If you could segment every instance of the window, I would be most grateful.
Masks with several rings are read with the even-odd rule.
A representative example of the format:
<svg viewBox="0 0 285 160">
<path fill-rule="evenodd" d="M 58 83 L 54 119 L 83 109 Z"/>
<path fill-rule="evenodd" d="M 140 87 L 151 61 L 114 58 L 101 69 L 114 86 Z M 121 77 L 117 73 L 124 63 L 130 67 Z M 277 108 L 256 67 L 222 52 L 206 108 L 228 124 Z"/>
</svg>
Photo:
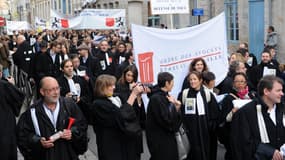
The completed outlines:
<svg viewBox="0 0 285 160">
<path fill-rule="evenodd" d="M 231 41 L 238 41 L 239 39 L 239 32 L 238 15 L 237 0 L 225 0 L 225 10 L 226 16 L 227 32 L 228 40 Z"/>
<path fill-rule="evenodd" d="M 114 9 L 114 7 L 113 3 L 109 3 L 109 7 L 110 9 Z"/>
<path fill-rule="evenodd" d="M 104 5 L 103 3 L 104 9 L 107 9 L 107 4 L 105 3 Z"/>
<path fill-rule="evenodd" d="M 117 0 L 115 3 L 115 8 L 119 8 L 119 2 Z"/>
<path fill-rule="evenodd" d="M 72 13 L 71 10 L 72 7 L 70 6 L 72 5 L 71 0 L 68 0 L 68 12 L 66 13 L 71 14 Z"/>
<path fill-rule="evenodd" d="M 66 7 L 66 0 L 62 0 L 62 13 L 67 14 Z"/>
<path fill-rule="evenodd" d="M 160 23 L 160 16 L 156 15 L 148 17 L 148 26 L 151 27 L 159 27 Z"/>
</svg>

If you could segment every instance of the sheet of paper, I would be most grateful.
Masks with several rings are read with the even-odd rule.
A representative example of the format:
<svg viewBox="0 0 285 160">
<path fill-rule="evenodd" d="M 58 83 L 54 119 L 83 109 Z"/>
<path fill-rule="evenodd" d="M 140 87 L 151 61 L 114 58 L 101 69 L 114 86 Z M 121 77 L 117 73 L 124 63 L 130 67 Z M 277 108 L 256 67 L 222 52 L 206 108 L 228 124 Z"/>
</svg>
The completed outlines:
<svg viewBox="0 0 285 160">
<path fill-rule="evenodd" d="M 232 101 L 234 107 L 239 108 L 243 107 L 244 105 L 252 101 L 251 99 L 244 100 L 238 99 Z"/>
</svg>

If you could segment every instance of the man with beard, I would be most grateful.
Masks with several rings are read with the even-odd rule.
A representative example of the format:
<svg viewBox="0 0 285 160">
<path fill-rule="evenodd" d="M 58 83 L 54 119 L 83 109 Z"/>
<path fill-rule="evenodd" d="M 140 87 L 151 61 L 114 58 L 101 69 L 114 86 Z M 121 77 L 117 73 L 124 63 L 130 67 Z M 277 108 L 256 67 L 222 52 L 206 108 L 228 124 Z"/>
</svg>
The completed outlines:
<svg viewBox="0 0 285 160">
<path fill-rule="evenodd" d="M 248 75 L 250 80 L 253 85 L 254 88 L 257 88 L 257 85 L 260 79 L 266 75 L 272 75 L 280 77 L 281 73 L 278 66 L 272 62 L 272 58 L 271 55 L 268 50 L 265 49 L 262 53 L 261 60 L 260 64 L 253 67 Z"/>
<path fill-rule="evenodd" d="M 78 160 L 78 155 L 84 153 L 87 149 L 87 123 L 82 113 L 77 105 L 70 99 L 60 97 L 60 88 L 56 79 L 52 77 L 44 77 L 40 83 L 40 91 L 42 98 L 31 106 L 20 118 L 17 127 L 17 133 L 18 147 L 26 160 L 33 160 L 37 159 L 48 160 Z M 73 118 L 74 123 L 71 122 Z"/>
</svg>

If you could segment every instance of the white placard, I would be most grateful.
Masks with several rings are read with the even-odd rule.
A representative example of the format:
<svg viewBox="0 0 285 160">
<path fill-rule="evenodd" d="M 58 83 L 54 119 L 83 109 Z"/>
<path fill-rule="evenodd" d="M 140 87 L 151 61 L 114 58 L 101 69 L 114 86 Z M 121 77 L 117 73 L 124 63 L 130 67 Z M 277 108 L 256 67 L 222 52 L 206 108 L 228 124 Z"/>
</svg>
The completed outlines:
<svg viewBox="0 0 285 160">
<path fill-rule="evenodd" d="M 263 70 L 263 76 L 270 75 L 276 76 L 276 69 L 271 69 L 265 66 Z"/>
<path fill-rule="evenodd" d="M 151 0 L 151 11 L 153 15 L 158 14 L 188 14 L 189 12 L 189 0 Z"/>
<path fill-rule="evenodd" d="M 237 99 L 232 101 L 234 107 L 239 108 L 243 107 L 244 105 L 252 101 L 251 99 L 244 100 L 240 99 Z"/>
</svg>

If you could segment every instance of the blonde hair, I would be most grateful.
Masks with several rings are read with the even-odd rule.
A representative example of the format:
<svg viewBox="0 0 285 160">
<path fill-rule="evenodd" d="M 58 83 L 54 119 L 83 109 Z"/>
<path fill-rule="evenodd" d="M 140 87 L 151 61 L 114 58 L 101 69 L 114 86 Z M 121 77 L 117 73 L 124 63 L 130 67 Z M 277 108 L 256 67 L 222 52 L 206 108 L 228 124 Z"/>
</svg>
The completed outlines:
<svg viewBox="0 0 285 160">
<path fill-rule="evenodd" d="M 234 56 L 236 57 L 235 61 L 239 61 L 245 63 L 246 63 L 246 61 L 244 57 L 245 56 L 241 56 L 243 55 L 239 53 L 233 53 L 230 55 L 230 59 L 233 55 Z"/>
<path fill-rule="evenodd" d="M 105 92 L 106 88 L 110 86 L 115 85 L 116 81 L 116 78 L 113 76 L 105 74 L 101 75 L 96 79 L 94 90 L 94 93 L 95 97 L 107 97 L 106 93 Z"/>
</svg>

